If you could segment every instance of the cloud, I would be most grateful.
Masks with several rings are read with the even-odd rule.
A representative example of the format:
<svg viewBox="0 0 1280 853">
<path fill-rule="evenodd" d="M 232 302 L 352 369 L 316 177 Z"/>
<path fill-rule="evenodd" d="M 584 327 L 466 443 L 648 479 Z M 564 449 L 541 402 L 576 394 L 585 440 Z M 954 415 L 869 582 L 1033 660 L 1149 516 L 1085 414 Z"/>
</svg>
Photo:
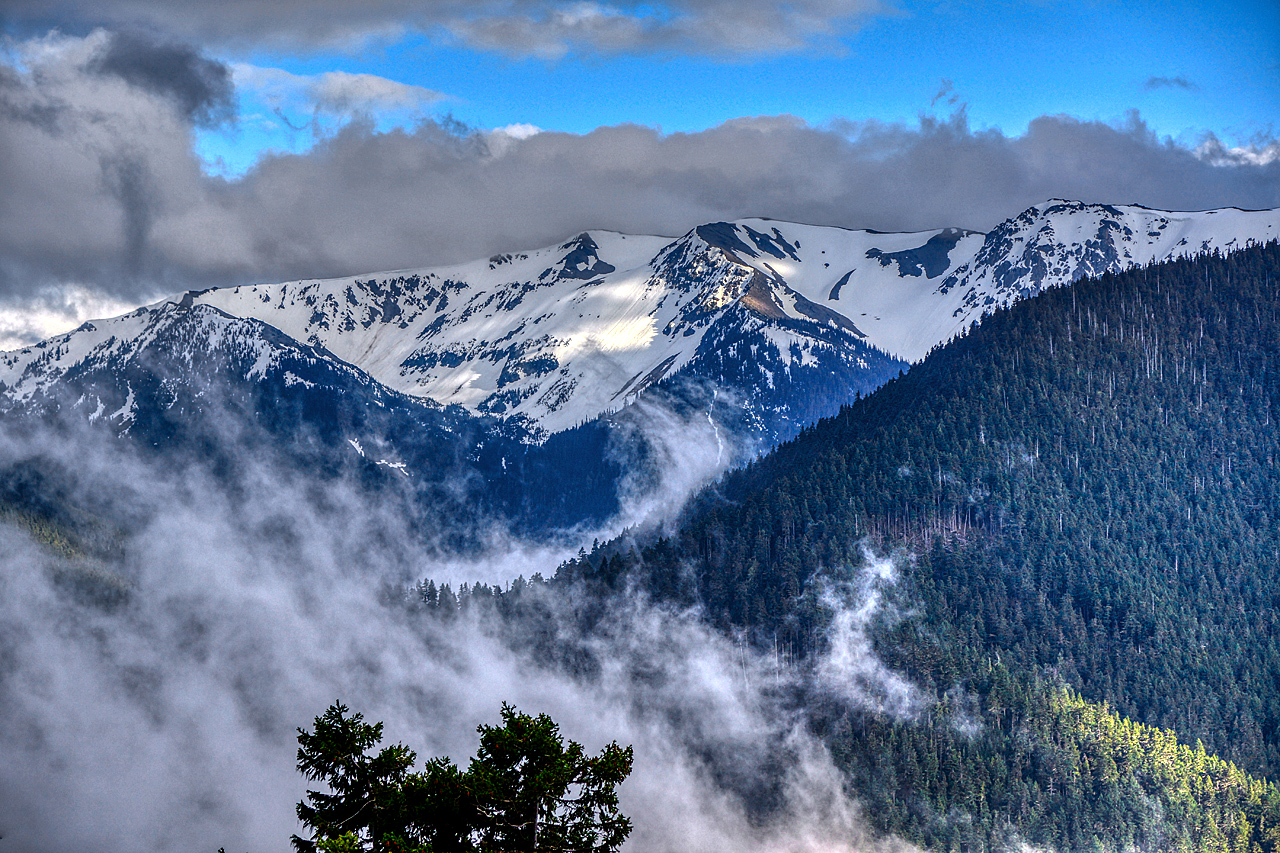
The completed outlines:
<svg viewBox="0 0 1280 853">
<path fill-rule="evenodd" d="M 809 48 L 831 48 L 868 18 L 893 12 L 891 7 L 873 0 L 805 0 L 784 4 L 755 0 L 672 0 L 655 4 L 577 2 L 567 3 L 524 2 L 440 23 L 455 38 L 472 47 L 510 54 L 557 58 L 568 53 L 590 52 L 607 54 L 675 52 L 727 56 L 789 53 Z"/>
<path fill-rule="evenodd" d="M 1144 90 L 1151 91 L 1161 89 L 1179 89 L 1191 91 L 1198 90 L 1199 87 L 1193 82 L 1180 75 L 1173 77 L 1163 77 L 1153 76 L 1147 79 L 1144 85 Z"/>
<path fill-rule="evenodd" d="M 931 106 L 935 106 L 940 102 L 949 105 L 955 105 L 959 100 L 959 96 L 955 90 L 954 80 L 942 78 L 939 89 L 931 100 Z"/>
<path fill-rule="evenodd" d="M 70 285 L 41 292 L 0 305 L 0 351 L 15 349 L 32 344 L 80 325 L 86 321 L 119 316 L 136 306 L 131 302 L 116 300 L 82 286 Z"/>
<path fill-rule="evenodd" d="M 1264 167 L 1280 162 L 1280 140 L 1265 140 L 1242 146 L 1228 147 L 1215 134 L 1207 133 L 1195 150 L 1197 157 L 1204 161 L 1217 166 L 1247 166 Z"/>
<path fill-rule="evenodd" d="M 527 123 L 517 123 L 493 129 L 493 133 L 498 134 L 503 134 L 514 139 L 519 140 L 527 139 L 537 133 L 541 132 L 542 129 L 534 125 Z"/>
<path fill-rule="evenodd" d="M 438 39 L 515 56 L 559 57 L 569 53 L 622 54 L 676 52 L 727 56 L 773 54 L 832 47 L 870 17 L 897 13 L 893 6 L 882 0 L 795 0 L 782 4 L 766 0 L 661 0 L 655 2 L 572 0 L 380 0 L 354 4 L 339 0 L 258 2 L 254 0 L 217 0 L 205 3 L 174 3 L 163 0 L 14 0 L 6 9 L 11 26 L 145 27 L 202 43 L 278 44 L 293 47 L 352 45 L 401 37 L 407 29 Z"/>
<path fill-rule="evenodd" d="M 181 60 L 182 52 L 168 53 L 169 63 L 154 58 L 139 41 L 124 49 L 114 35 L 100 31 L 81 39 L 52 35 L 16 46 L 13 63 L 0 74 L 0 165 L 1 223 L 7 233 L 0 240 L 0 296 L 24 298 L 46 291 L 48 285 L 82 284 L 103 293 L 137 295 L 159 285 L 170 268 L 152 252 L 153 230 L 173 214 L 173 207 L 208 197 L 209 188 L 192 149 L 193 123 L 218 114 L 225 96 L 209 66 Z M 166 83 L 157 78 L 160 66 L 188 67 L 193 76 Z M 204 85 L 197 80 L 199 68 L 210 73 Z"/>
<path fill-rule="evenodd" d="M 865 556 L 867 567 L 853 582 L 826 583 L 821 600 L 832 616 L 828 630 L 829 648 L 815 667 L 818 682 L 828 694 L 837 696 L 849 707 L 864 709 L 898 718 L 912 718 L 930 703 L 921 692 L 901 675 L 890 670 L 873 652 L 873 629 L 882 621 L 900 621 L 901 617 L 886 600 L 886 592 L 897 583 L 897 572 L 893 560 L 878 559 L 868 552 Z"/>
<path fill-rule="evenodd" d="M 16 466 L 37 466 L 74 504 L 109 522 L 113 558 L 59 560 L 0 522 L 0 836 L 23 851 L 283 850 L 298 827 L 293 808 L 307 785 L 294 769 L 295 727 L 305 726 L 337 697 L 386 726 L 387 741 L 412 745 L 422 760 L 445 753 L 460 761 L 475 752 L 477 723 L 494 723 L 503 700 L 531 713 L 546 712 L 592 753 L 613 739 L 635 746 L 635 771 L 620 789 L 623 810 L 635 820 L 632 848 L 676 853 L 887 850 L 899 847 L 872 837 L 824 745 L 809 734 L 793 696 L 808 689 L 846 698 L 850 707 L 867 708 L 861 694 L 884 695 L 859 635 L 849 647 L 836 630 L 824 656 L 840 663 L 807 671 L 707 628 L 696 612 L 652 606 L 634 595 L 603 611 L 596 627 L 584 633 L 578 607 L 551 602 L 528 631 L 488 619 L 476 608 L 440 621 L 388 592 L 434 567 L 414 552 L 404 522 L 342 484 L 312 482 L 296 471 L 277 471 L 263 455 L 246 455 L 232 489 L 196 468 L 173 471 L 131 455 L 127 443 L 89 430 L 56 440 L 43 431 L 21 438 L 0 432 L 0 476 Z M 95 605 L 88 589 L 128 590 L 126 601 Z M 870 618 L 876 601 L 854 596 L 858 625 Z M 569 668 L 548 652 L 548 644 L 566 649 Z M 825 686 L 848 670 L 857 677 Z"/>
<path fill-rule="evenodd" d="M 236 88 L 242 93 L 259 98 L 275 109 L 298 109 L 347 117 L 389 111 L 410 111 L 419 110 L 446 97 L 442 93 L 422 87 L 398 82 L 380 76 L 333 71 L 312 75 L 296 75 L 282 69 L 260 67 L 247 64 L 236 64 L 233 69 Z"/>
<path fill-rule="evenodd" d="M 18 61 L 0 70 L 0 198 L 0 302 L 15 302 L 66 283 L 138 301 L 193 287 L 419 267 L 550 245 L 589 228 L 675 236 L 708 221 L 754 216 L 847 227 L 904 230 L 957 226 L 984 230 L 1050 196 L 1175 209 L 1280 207 L 1280 162 L 1272 158 L 1269 138 L 1240 151 L 1209 143 L 1193 149 L 1156 136 L 1136 114 L 1116 124 L 1058 116 L 1040 116 L 1019 137 L 969 127 L 963 111 L 910 124 L 839 121 L 817 127 L 790 116 L 740 118 L 700 132 L 667 134 L 637 125 L 606 126 L 585 134 L 472 130 L 445 119 L 380 133 L 364 117 L 334 122 L 306 154 L 268 156 L 239 179 L 210 177 L 193 151 L 190 112 L 171 94 L 93 70 L 113 37 L 100 31 L 82 39 L 52 36 L 23 44 Z M 387 81 L 333 77 L 295 78 L 273 70 L 236 68 L 235 76 L 337 109 L 380 98 L 383 104 L 433 96 Z"/>
<path fill-rule="evenodd" d="M 93 73 L 115 76 L 131 84 L 160 95 L 172 98 L 190 121 L 199 126 L 211 127 L 232 120 L 235 104 L 230 72 L 225 64 L 202 56 L 190 46 L 161 43 L 146 34 L 117 32 L 107 35 L 99 52 L 90 59 L 86 69 Z"/>
<path fill-rule="evenodd" d="M 317 105 L 335 112 L 350 112 L 365 109 L 401 109 L 417 107 L 437 101 L 444 97 L 440 93 L 417 86 L 404 84 L 371 74 L 357 74 L 335 71 L 319 74 L 312 88 Z"/>
</svg>

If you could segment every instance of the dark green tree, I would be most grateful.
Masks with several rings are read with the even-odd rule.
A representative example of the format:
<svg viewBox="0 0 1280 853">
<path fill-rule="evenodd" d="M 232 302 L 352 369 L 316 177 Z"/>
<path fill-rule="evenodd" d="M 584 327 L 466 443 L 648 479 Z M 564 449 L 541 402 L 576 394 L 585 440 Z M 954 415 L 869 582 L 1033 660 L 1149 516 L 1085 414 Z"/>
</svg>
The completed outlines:
<svg viewBox="0 0 1280 853">
<path fill-rule="evenodd" d="M 306 799 L 297 806 L 298 819 L 311 830 L 315 839 L 334 839 L 347 835 L 374 843 L 391 834 L 403 835 L 409 820 L 406 798 L 406 787 L 416 754 L 403 744 L 386 747 L 373 756 L 367 753 L 382 741 L 383 723 L 367 724 L 360 713 L 348 715 L 349 708 L 337 701 L 321 716 L 315 718 L 315 732 L 298 729 L 297 769 L 310 781 L 324 781 L 331 793 L 308 790 Z M 314 842 L 293 836 L 293 847 L 301 853 L 317 849 Z"/>
<path fill-rule="evenodd" d="M 432 759 L 421 772 L 410 772 L 417 755 L 401 743 L 370 753 L 382 740 L 382 723 L 369 724 L 338 702 L 315 720 L 315 733 L 299 729 L 298 769 L 311 781 L 324 781 L 332 792 L 309 791 L 296 810 L 301 823 L 311 830 L 312 841 L 293 836 L 293 845 L 301 853 L 375 851 L 402 853 L 468 853 L 494 851 L 509 853 L 613 853 L 631 832 L 631 821 L 619 811 L 615 788 L 630 774 L 633 750 L 610 743 L 595 758 L 586 755 L 581 744 L 563 739 L 556 724 L 545 713 L 533 718 L 504 703 L 501 726 L 480 726 L 481 747 L 465 773 L 446 758 Z"/>
<path fill-rule="evenodd" d="M 585 853 L 606 853 L 617 849 L 631 831 L 631 821 L 619 812 L 615 788 L 628 776 L 632 765 L 632 749 L 610 744 L 596 757 L 585 756 L 582 745 L 571 740 L 566 746 L 557 726 L 546 713 L 531 717 L 503 704 L 501 726 L 480 726 L 481 741 L 477 756 L 472 761 L 466 777 L 481 814 L 476 833 L 481 850 L 510 851 L 581 851 Z"/>
</svg>

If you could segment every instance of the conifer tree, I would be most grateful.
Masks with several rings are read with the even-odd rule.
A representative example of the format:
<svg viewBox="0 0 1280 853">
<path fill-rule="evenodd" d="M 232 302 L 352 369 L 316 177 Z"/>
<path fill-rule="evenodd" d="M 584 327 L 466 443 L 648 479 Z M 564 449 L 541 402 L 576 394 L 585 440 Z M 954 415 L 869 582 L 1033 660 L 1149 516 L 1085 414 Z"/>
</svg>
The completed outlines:
<svg viewBox="0 0 1280 853">
<path fill-rule="evenodd" d="M 338 701 L 316 719 L 314 733 L 299 728 L 298 769 L 311 781 L 324 781 L 330 792 L 309 790 L 296 809 L 299 819 L 311 832 L 311 839 L 292 838 L 298 853 L 355 853 L 359 851 L 414 853 L 615 853 L 631 831 L 631 821 L 619 811 L 616 788 L 631 772 L 632 750 L 612 743 L 592 758 L 577 741 L 566 742 L 548 715 L 529 716 L 504 703 L 501 726 L 480 725 L 480 748 L 465 772 L 443 757 L 432 759 L 420 773 L 411 771 L 417 755 L 401 743 L 370 753 L 382 740 L 382 722 L 369 724 Z"/>
</svg>

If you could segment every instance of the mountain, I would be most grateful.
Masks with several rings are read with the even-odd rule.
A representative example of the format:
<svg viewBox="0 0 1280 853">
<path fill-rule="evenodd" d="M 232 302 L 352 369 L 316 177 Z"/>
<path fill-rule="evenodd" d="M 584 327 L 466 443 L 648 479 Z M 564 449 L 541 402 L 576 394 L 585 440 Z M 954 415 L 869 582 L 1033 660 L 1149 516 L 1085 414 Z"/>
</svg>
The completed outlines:
<svg viewBox="0 0 1280 853">
<path fill-rule="evenodd" d="M 538 434 L 552 433 L 618 409 L 661 380 L 683 374 L 735 393 L 782 439 L 860 390 L 873 388 L 995 308 L 1076 279 L 1191 253 L 1228 249 L 1280 237 L 1280 212 L 1228 210 L 1181 213 L 1053 200 L 1029 209 L 985 234 L 956 228 L 889 234 L 752 219 L 701 225 L 677 239 L 588 231 L 554 247 L 448 267 L 212 290 L 192 295 L 198 302 L 269 323 L 300 341 L 323 347 L 395 390 L 484 414 L 521 418 Z M 826 411 L 789 412 L 800 388 L 821 388 Z"/>
<path fill-rule="evenodd" d="M 1280 237 L 1280 212 L 1228 210 L 1182 213 L 1055 200 L 1030 208 L 986 234 L 955 228 L 892 234 L 756 220 L 700 225 L 678 239 L 588 231 L 554 247 L 441 268 L 194 291 L 142 311 L 164 313 L 170 304 L 213 307 L 225 315 L 265 323 L 294 341 L 356 368 L 390 390 L 485 417 L 500 417 L 535 440 L 619 410 L 649 389 L 664 385 L 684 400 L 702 397 L 687 388 L 725 394 L 730 406 L 745 410 L 743 421 L 769 444 L 785 439 L 859 392 L 869 391 L 996 308 L 1076 279 L 1187 254 L 1224 250 Z M 23 400 L 99 345 L 88 328 L 85 341 L 38 345 L 4 355 L 1 376 L 9 400 Z M 146 314 L 134 312 L 134 327 L 113 329 L 115 353 L 132 334 L 145 334 Z"/>
<path fill-rule="evenodd" d="M 865 334 L 848 318 L 793 291 L 776 273 L 763 272 L 739 259 L 761 254 L 730 242 L 738 228 L 768 249 L 765 259 L 795 251 L 791 244 L 740 225 L 702 226 L 679 241 L 599 232 L 584 233 L 557 247 L 443 269 L 207 291 L 194 298 L 233 314 L 259 318 L 304 341 L 322 345 L 399 391 L 465 407 L 474 414 L 510 417 L 542 437 L 617 410 L 663 380 L 681 373 L 741 392 L 779 387 L 770 411 L 786 416 L 789 385 L 837 376 L 867 391 L 906 365 L 867 345 Z M 749 375 L 732 384 L 719 382 L 714 355 L 733 354 L 735 364 L 750 363 Z M 807 418 L 792 416 L 795 431 Z"/>
<path fill-rule="evenodd" d="M 277 465 L 328 480 L 350 479 L 391 502 L 455 550 L 484 538 L 491 523 L 504 522 L 525 533 L 545 535 L 584 523 L 600 523 L 619 511 L 619 489 L 626 475 L 619 455 L 641 472 L 646 468 L 643 448 L 621 448 L 602 425 L 587 425 L 536 445 L 526 433 L 503 422 L 393 391 L 323 348 L 301 343 L 260 320 L 235 317 L 185 296 L 108 320 L 95 321 L 21 351 L 0 355 L 0 411 L 8 428 L 64 431 L 72 442 L 85 422 L 133 439 L 136 444 L 178 465 L 198 463 L 234 485 L 256 465 Z M 31 475 L 25 471 L 0 471 L 0 491 Z"/>
<path fill-rule="evenodd" d="M 675 536 L 641 544 L 623 539 L 561 569 L 566 575 L 640 585 L 656 597 L 698 605 L 717 623 L 800 660 L 821 651 L 830 614 L 825 585 L 856 582 L 866 549 L 900 555 L 898 584 L 885 590 L 899 616 L 876 625 L 873 644 L 882 659 L 931 697 L 923 719 L 894 721 L 818 702 L 822 727 L 865 804 L 881 827 L 938 849 L 1006 849 L 1023 844 L 1060 850 L 1280 849 L 1280 790 L 1244 775 L 1275 778 L 1280 770 L 1280 533 L 1274 509 L 1280 505 L 1280 429 L 1271 415 L 1280 392 L 1280 247 L 1273 242 L 1221 256 L 1201 256 L 1084 280 L 997 311 L 971 332 L 938 349 L 908 372 L 694 499 Z"/>
<path fill-rule="evenodd" d="M 556 247 L 445 268 L 192 292 L 0 356 L 0 413 L 79 416 L 163 452 L 204 455 L 228 473 L 250 435 L 258 452 L 285 451 L 294 464 L 398 491 L 418 511 L 467 518 L 469 506 L 535 537 L 606 521 L 631 497 L 662 491 L 664 470 L 690 466 L 690 430 L 698 425 L 714 448 L 687 479 L 692 482 L 788 438 L 861 393 L 869 392 L 995 308 L 1083 276 L 1189 252 L 1221 250 L 1273 237 L 1280 228 L 1278 212 L 1214 211 L 1184 214 L 1056 201 L 1031 208 L 986 235 L 957 228 L 893 235 L 755 220 L 701 225 L 676 240 L 588 231 Z"/>
</svg>

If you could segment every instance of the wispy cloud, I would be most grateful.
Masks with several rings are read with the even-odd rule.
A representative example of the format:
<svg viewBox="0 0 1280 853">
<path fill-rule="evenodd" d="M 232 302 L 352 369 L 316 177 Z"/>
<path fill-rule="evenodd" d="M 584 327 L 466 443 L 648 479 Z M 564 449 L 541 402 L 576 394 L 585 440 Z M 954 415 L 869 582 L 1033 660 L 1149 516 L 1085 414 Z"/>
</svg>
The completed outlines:
<svg viewBox="0 0 1280 853">
<path fill-rule="evenodd" d="M 143 26 L 201 42 L 279 43 L 293 47 L 352 45 L 401 36 L 408 31 L 514 56 L 560 57 L 570 53 L 616 54 L 685 53 L 719 55 L 772 55 L 834 45 L 872 17 L 898 13 L 887 0 L 794 0 L 785 4 L 764 0 L 658 0 L 652 3 L 592 0 L 369 0 L 358 4 L 337 0 L 286 0 L 264 3 L 253 0 L 212 0 L 200 3 L 176 3 L 162 0 L 69 0 L 56 4 L 59 23 L 86 26 Z M 6 15 L 13 21 L 29 21 L 33 26 L 53 22 L 47 0 L 15 0 L 6 4 Z"/>
<path fill-rule="evenodd" d="M 545 711 L 592 752 L 614 739 L 635 746 L 635 770 L 619 791 L 623 809 L 635 822 L 635 850 L 830 853 L 915 850 L 869 832 L 827 748 L 812 735 L 793 697 L 812 690 L 843 707 L 874 711 L 901 680 L 875 661 L 860 632 L 881 604 L 855 594 L 855 631 L 833 630 L 826 665 L 805 669 L 710 629 L 695 612 L 648 605 L 640 595 L 625 596 L 584 633 L 579 602 L 524 598 L 538 616 L 528 624 L 494 624 L 478 605 L 442 620 L 386 594 L 405 583 L 407 565 L 430 574 L 435 567 L 414 550 L 414 531 L 360 488 L 273 467 L 267 453 L 245 451 L 234 467 L 243 484 L 231 487 L 195 468 L 149 463 L 112 435 L 81 429 L 56 438 L 44 429 L 17 436 L 0 429 L 0 472 L 33 465 L 111 524 L 123 514 L 117 559 L 68 564 L 40 549 L 18 531 L 0 523 L 0 625 L 4 638 L 0 690 L 0 833 L 16 851 L 281 850 L 298 827 L 293 808 L 307 785 L 294 769 L 295 732 L 337 697 L 386 725 L 387 741 L 410 743 L 424 760 L 443 753 L 462 761 L 476 750 L 475 725 L 494 722 L 503 700 L 532 713 Z M 129 597 L 123 608 L 88 605 L 89 592 L 102 586 Z M 747 804 L 761 786 L 776 786 L 777 808 L 765 811 Z M 86 595 L 67 593 L 79 582 Z"/>
<path fill-rule="evenodd" d="M 931 106 L 935 106 L 941 103 L 954 106 L 959 100 L 959 95 L 956 93 L 954 81 L 950 79 L 945 78 L 941 80 L 939 89 L 930 102 Z"/>
<path fill-rule="evenodd" d="M 422 87 L 398 82 L 381 76 L 333 71 L 312 75 L 297 75 L 279 68 L 261 67 L 242 63 L 231 66 L 236 89 L 242 94 L 260 99 L 274 108 L 317 112 L 341 116 L 381 113 L 387 111 L 410 111 L 422 109 L 446 98 L 443 93 Z"/>
<path fill-rule="evenodd" d="M 1148 91 L 1163 89 L 1178 89 L 1190 91 L 1198 90 L 1198 85 L 1184 76 L 1179 75 L 1174 77 L 1153 76 L 1148 78 L 1144 85 L 1144 89 Z"/>
</svg>

